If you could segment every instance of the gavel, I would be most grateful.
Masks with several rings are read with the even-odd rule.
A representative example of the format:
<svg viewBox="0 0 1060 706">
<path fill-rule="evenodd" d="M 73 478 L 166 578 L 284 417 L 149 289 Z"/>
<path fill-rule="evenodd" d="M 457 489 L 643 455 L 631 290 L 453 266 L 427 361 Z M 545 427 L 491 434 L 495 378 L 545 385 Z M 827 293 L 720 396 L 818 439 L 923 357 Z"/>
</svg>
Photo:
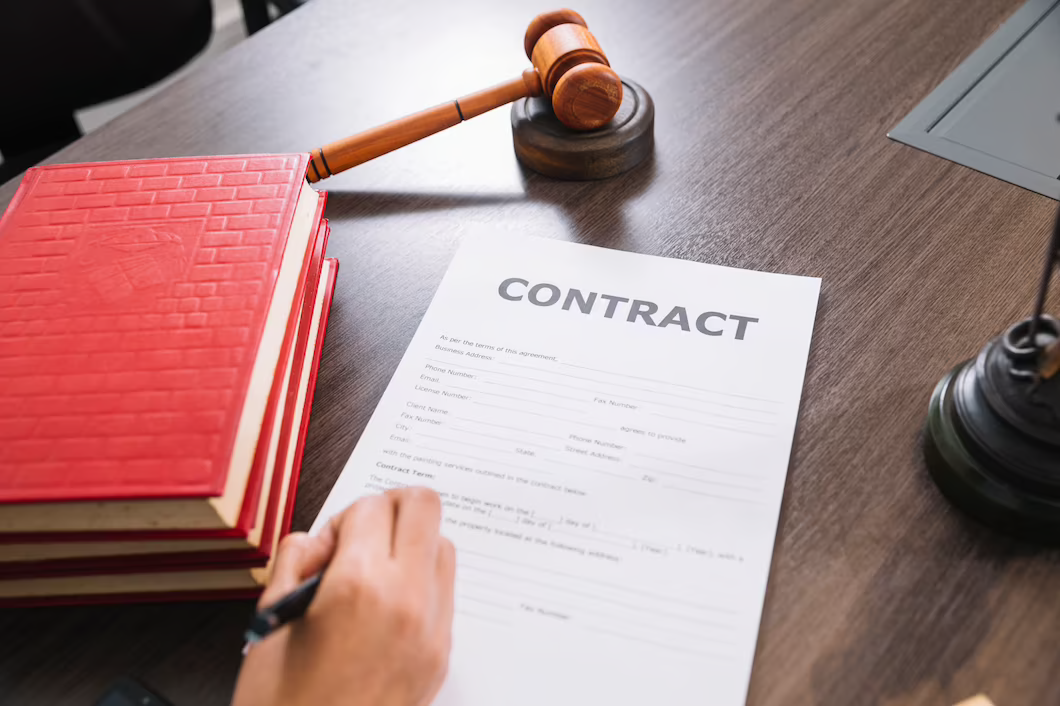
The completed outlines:
<svg viewBox="0 0 1060 706">
<path fill-rule="evenodd" d="M 316 182 L 390 152 L 494 109 L 523 98 L 545 95 L 550 98 L 556 118 L 570 129 L 581 131 L 597 129 L 611 121 L 621 105 L 623 96 L 622 80 L 610 66 L 606 56 L 581 15 L 568 8 L 538 15 L 529 25 L 524 38 L 524 49 L 533 66 L 519 77 L 492 87 L 393 121 L 358 134 L 336 141 L 312 151 L 307 180 Z"/>
</svg>

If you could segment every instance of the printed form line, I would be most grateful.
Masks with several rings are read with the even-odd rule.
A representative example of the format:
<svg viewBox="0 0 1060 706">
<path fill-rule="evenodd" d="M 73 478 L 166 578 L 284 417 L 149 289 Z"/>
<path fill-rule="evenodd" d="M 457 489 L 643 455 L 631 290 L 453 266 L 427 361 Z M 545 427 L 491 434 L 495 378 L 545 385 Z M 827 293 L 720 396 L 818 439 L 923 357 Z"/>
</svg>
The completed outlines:
<svg viewBox="0 0 1060 706">
<path fill-rule="evenodd" d="M 481 382 L 511 389 L 518 390 L 545 395 L 582 403 L 586 403 L 586 400 L 582 398 L 578 398 L 555 394 L 550 392 L 517 386 L 515 386 L 488 380 L 482 380 Z"/>
<path fill-rule="evenodd" d="M 769 415 L 777 415 L 774 411 L 724 403 L 711 400 L 706 400 L 670 393 L 605 381 L 589 379 L 548 370 L 541 368 L 532 367 L 497 361 L 498 364 L 521 368 L 543 373 L 561 376 L 598 383 L 607 386 L 617 386 L 649 393 L 676 397 L 696 402 L 751 412 L 756 412 Z M 432 362 L 482 373 L 511 377 L 578 390 L 600 395 L 608 395 L 630 399 L 634 398 L 624 395 L 570 386 L 564 383 L 556 382 L 504 372 L 499 370 L 489 370 L 464 364 L 427 358 Z M 664 403 L 651 402 L 663 406 L 671 406 Z"/>
<path fill-rule="evenodd" d="M 500 620 L 465 610 L 460 609 L 455 611 L 459 615 L 472 618 L 477 620 L 507 627 L 511 626 L 511 622 Z"/>
<path fill-rule="evenodd" d="M 654 460 L 684 466 L 696 470 L 705 471 L 725 475 L 741 478 L 761 479 L 761 476 L 724 471 L 718 470 L 713 468 L 690 464 L 672 459 L 636 452 L 634 452 L 635 455 Z"/>
<path fill-rule="evenodd" d="M 419 432 L 415 432 L 416 435 L 425 438 L 441 441 L 448 443 L 461 444 L 459 445 L 506 454 L 511 453 L 508 449 L 496 448 L 453 439 Z"/>
<path fill-rule="evenodd" d="M 512 605 L 507 605 L 473 596 L 469 595 L 466 593 L 461 593 L 459 596 L 459 600 L 466 600 L 490 606 L 499 609 L 509 611 L 513 610 Z"/>
<path fill-rule="evenodd" d="M 750 419 L 731 415 L 685 407 L 661 402 L 646 400 L 630 396 L 608 392 L 600 392 L 569 386 L 565 389 L 582 390 L 593 394 L 629 400 L 642 404 L 653 405 L 669 409 L 676 409 L 719 418 L 756 424 L 771 425 L 776 423 L 771 421 Z M 488 380 L 482 380 L 486 384 L 490 384 L 517 390 L 522 390 L 530 392 L 541 392 L 528 388 L 509 385 Z M 561 398 L 585 403 L 587 400 L 555 395 Z M 763 411 L 763 413 L 772 415 L 776 413 Z M 562 383 L 546 383 L 550 384 L 559 385 Z M 552 394 L 546 392 L 540 394 Z"/>
<path fill-rule="evenodd" d="M 549 471 L 537 469 L 531 469 L 520 466 L 509 464 L 505 462 L 488 459 L 443 449 L 439 449 L 418 444 L 410 443 L 412 446 L 437 453 L 454 455 L 472 459 L 482 462 L 506 466 L 528 472 L 547 475 L 552 475 Z"/>
<path fill-rule="evenodd" d="M 481 390 L 477 390 L 444 383 L 447 386 L 452 389 L 475 394 L 483 394 L 513 400 L 520 402 L 525 402 L 576 413 L 584 413 L 584 410 L 576 409 L 568 407 L 558 406 L 548 402 L 543 402 L 510 395 L 505 395 Z M 575 400 L 580 402 L 587 403 L 585 400 Z"/>
<path fill-rule="evenodd" d="M 727 496 L 722 496 L 681 487 L 677 486 L 664 485 L 663 487 L 673 490 L 690 493 L 701 496 L 715 499 L 755 505 L 763 505 L 764 503 L 755 500 L 735 498 Z"/>
<path fill-rule="evenodd" d="M 776 435 L 770 434 L 766 434 L 750 430 L 711 424 L 704 422 L 692 421 L 687 419 L 651 412 L 651 415 L 682 422 L 692 425 L 705 427 L 715 429 L 730 431 L 766 438 L 772 438 Z"/>
<path fill-rule="evenodd" d="M 530 442 L 523 440 L 507 438 L 480 432 L 464 429 L 450 425 L 446 425 L 449 430 L 466 434 L 485 437 L 509 442 L 523 446 L 531 446 L 542 449 L 554 451 L 561 451 L 553 447 L 545 446 L 534 442 Z"/>
<path fill-rule="evenodd" d="M 677 383 L 600 370 L 567 363 L 558 363 L 561 365 L 598 372 L 624 378 L 646 381 L 666 385 L 684 388 L 707 394 L 714 394 L 734 397 L 773 404 L 782 404 L 778 401 L 770 399 L 704 389 L 689 386 Z M 683 398 L 696 401 L 707 402 L 698 398 L 689 397 L 642 387 L 630 386 L 603 380 L 549 370 L 540 367 L 517 364 L 498 360 L 498 364 L 557 375 L 606 385 L 617 385 L 631 389 Z"/>
<path fill-rule="evenodd" d="M 671 385 L 710 394 L 716 394 L 776 404 L 782 404 L 778 400 L 722 391 L 705 389 L 678 383 L 620 373 L 564 362 L 560 362 L 561 365 L 611 375 L 661 384 Z M 529 366 L 519 366 L 522 367 L 531 367 Z M 512 365 L 517 364 L 505 363 Z"/>
<path fill-rule="evenodd" d="M 568 463 L 563 461 L 557 461 L 543 457 L 536 457 L 545 462 L 571 467 L 580 470 L 589 471 L 612 476 L 631 481 L 637 481 L 638 479 L 633 477 L 611 471 L 604 470 L 581 465 Z"/>
<path fill-rule="evenodd" d="M 466 549 L 461 551 L 462 554 L 469 554 L 534 572 L 549 573 L 554 575 L 598 585 L 618 591 L 658 600 L 668 603 L 677 603 L 701 610 L 731 614 L 736 614 L 732 610 L 698 604 L 674 597 L 631 588 L 613 583 L 530 564 L 511 560 L 477 551 Z"/>
<path fill-rule="evenodd" d="M 724 630 L 732 630 L 733 626 L 669 612 L 644 606 L 632 605 L 610 597 L 586 593 L 525 577 L 511 575 L 461 562 L 461 569 L 476 571 L 523 583 L 529 583 L 563 593 L 567 593 L 598 601 L 604 601 L 634 611 L 664 616 L 681 621 L 692 622 L 706 626 Z"/>
<path fill-rule="evenodd" d="M 508 407 L 482 402 L 472 401 L 474 404 L 508 411 L 518 413 L 528 414 L 545 418 L 557 422 L 564 422 L 592 427 L 609 431 L 614 431 L 613 429 L 604 426 L 582 421 L 560 418 L 550 415 L 515 409 Z"/>
<path fill-rule="evenodd" d="M 708 485 L 716 485 L 716 486 L 754 491 L 760 491 L 761 488 L 749 486 L 713 481 L 677 473 L 640 466 L 633 464 L 629 464 L 630 468 L 635 468 L 652 473 L 670 476 Z"/>
<path fill-rule="evenodd" d="M 456 420 L 484 425 L 514 431 L 533 434 L 544 437 L 563 441 L 567 441 L 567 438 L 555 435 L 542 433 L 527 429 L 517 428 L 479 420 L 455 416 L 451 417 Z"/>
<path fill-rule="evenodd" d="M 608 629 L 591 626 L 582 626 L 587 630 L 653 646 L 671 651 L 679 652 L 697 656 L 704 656 L 721 660 L 730 661 L 734 658 L 730 656 L 721 655 L 680 647 L 670 644 L 655 641 L 622 633 Z"/>
<path fill-rule="evenodd" d="M 581 614 L 613 620 L 618 620 L 625 624 L 639 628 L 653 630 L 704 642 L 707 642 L 722 646 L 735 647 L 736 643 L 695 633 L 691 633 L 665 626 L 633 620 L 627 615 L 623 615 L 612 612 L 604 612 L 590 608 L 568 604 L 549 597 L 541 596 L 461 578 L 459 584 L 498 593 L 504 596 L 519 596 L 530 601 L 537 601 L 550 606 L 555 606 L 558 610 L 570 612 L 576 616 Z"/>
</svg>

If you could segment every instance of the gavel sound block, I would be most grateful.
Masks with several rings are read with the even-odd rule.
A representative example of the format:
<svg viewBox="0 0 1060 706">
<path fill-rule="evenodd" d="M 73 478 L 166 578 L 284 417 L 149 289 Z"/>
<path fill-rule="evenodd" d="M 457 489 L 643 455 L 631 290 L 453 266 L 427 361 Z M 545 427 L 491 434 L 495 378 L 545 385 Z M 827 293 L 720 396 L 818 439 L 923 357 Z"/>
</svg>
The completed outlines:
<svg viewBox="0 0 1060 706">
<path fill-rule="evenodd" d="M 638 84 L 623 78 L 622 101 L 613 119 L 597 130 L 587 131 L 574 130 L 561 122 L 543 97 L 530 97 L 513 102 L 511 120 L 516 157 L 526 166 L 548 177 L 573 180 L 602 179 L 620 174 L 638 165 L 652 153 L 653 144 L 654 107 L 650 95 Z"/>
<path fill-rule="evenodd" d="M 518 78 L 312 150 L 308 178 L 313 183 L 392 151 L 488 111 L 514 101 L 512 123 L 517 157 L 528 167 L 550 176 L 572 179 L 598 179 L 632 169 L 652 152 L 654 109 L 650 98 L 641 86 L 620 78 L 611 68 L 598 43 L 579 14 L 565 9 L 540 15 L 531 22 L 524 38 L 524 48 L 533 65 Z"/>
</svg>

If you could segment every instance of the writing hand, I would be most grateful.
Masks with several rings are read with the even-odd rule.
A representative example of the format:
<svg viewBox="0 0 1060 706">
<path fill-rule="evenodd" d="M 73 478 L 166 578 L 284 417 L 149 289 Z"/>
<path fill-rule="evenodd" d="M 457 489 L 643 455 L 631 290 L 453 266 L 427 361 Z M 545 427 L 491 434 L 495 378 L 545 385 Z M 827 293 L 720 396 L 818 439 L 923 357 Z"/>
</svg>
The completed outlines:
<svg viewBox="0 0 1060 706">
<path fill-rule="evenodd" d="M 286 537 L 278 550 L 270 582 L 259 603 L 262 608 L 278 600 L 307 578 L 323 571 L 320 587 L 306 615 L 255 646 L 245 658 L 232 706 L 319 706 L 326 703 L 348 706 L 428 706 L 439 691 L 447 670 L 451 636 L 455 558 L 453 544 L 440 535 L 441 504 L 435 492 L 420 488 L 404 488 L 360 499 L 330 523 L 317 538 L 299 532 Z"/>
</svg>

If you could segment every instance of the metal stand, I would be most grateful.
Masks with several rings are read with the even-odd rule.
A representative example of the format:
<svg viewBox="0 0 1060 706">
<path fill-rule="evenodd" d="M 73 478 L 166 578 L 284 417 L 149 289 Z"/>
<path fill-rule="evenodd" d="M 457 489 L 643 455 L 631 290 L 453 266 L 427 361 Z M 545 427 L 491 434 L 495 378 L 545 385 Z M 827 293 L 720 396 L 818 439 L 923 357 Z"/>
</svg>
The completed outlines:
<svg viewBox="0 0 1060 706">
<path fill-rule="evenodd" d="M 925 452 L 930 473 L 942 492 L 958 507 L 995 529 L 1043 543 L 1060 544 L 1060 373 L 1060 321 L 1042 313 L 1048 288 L 1060 252 L 1060 219 L 1059 215 L 1049 250 L 1034 314 L 986 345 L 975 360 L 961 364 L 938 384 L 931 398 L 925 437 Z"/>
</svg>

